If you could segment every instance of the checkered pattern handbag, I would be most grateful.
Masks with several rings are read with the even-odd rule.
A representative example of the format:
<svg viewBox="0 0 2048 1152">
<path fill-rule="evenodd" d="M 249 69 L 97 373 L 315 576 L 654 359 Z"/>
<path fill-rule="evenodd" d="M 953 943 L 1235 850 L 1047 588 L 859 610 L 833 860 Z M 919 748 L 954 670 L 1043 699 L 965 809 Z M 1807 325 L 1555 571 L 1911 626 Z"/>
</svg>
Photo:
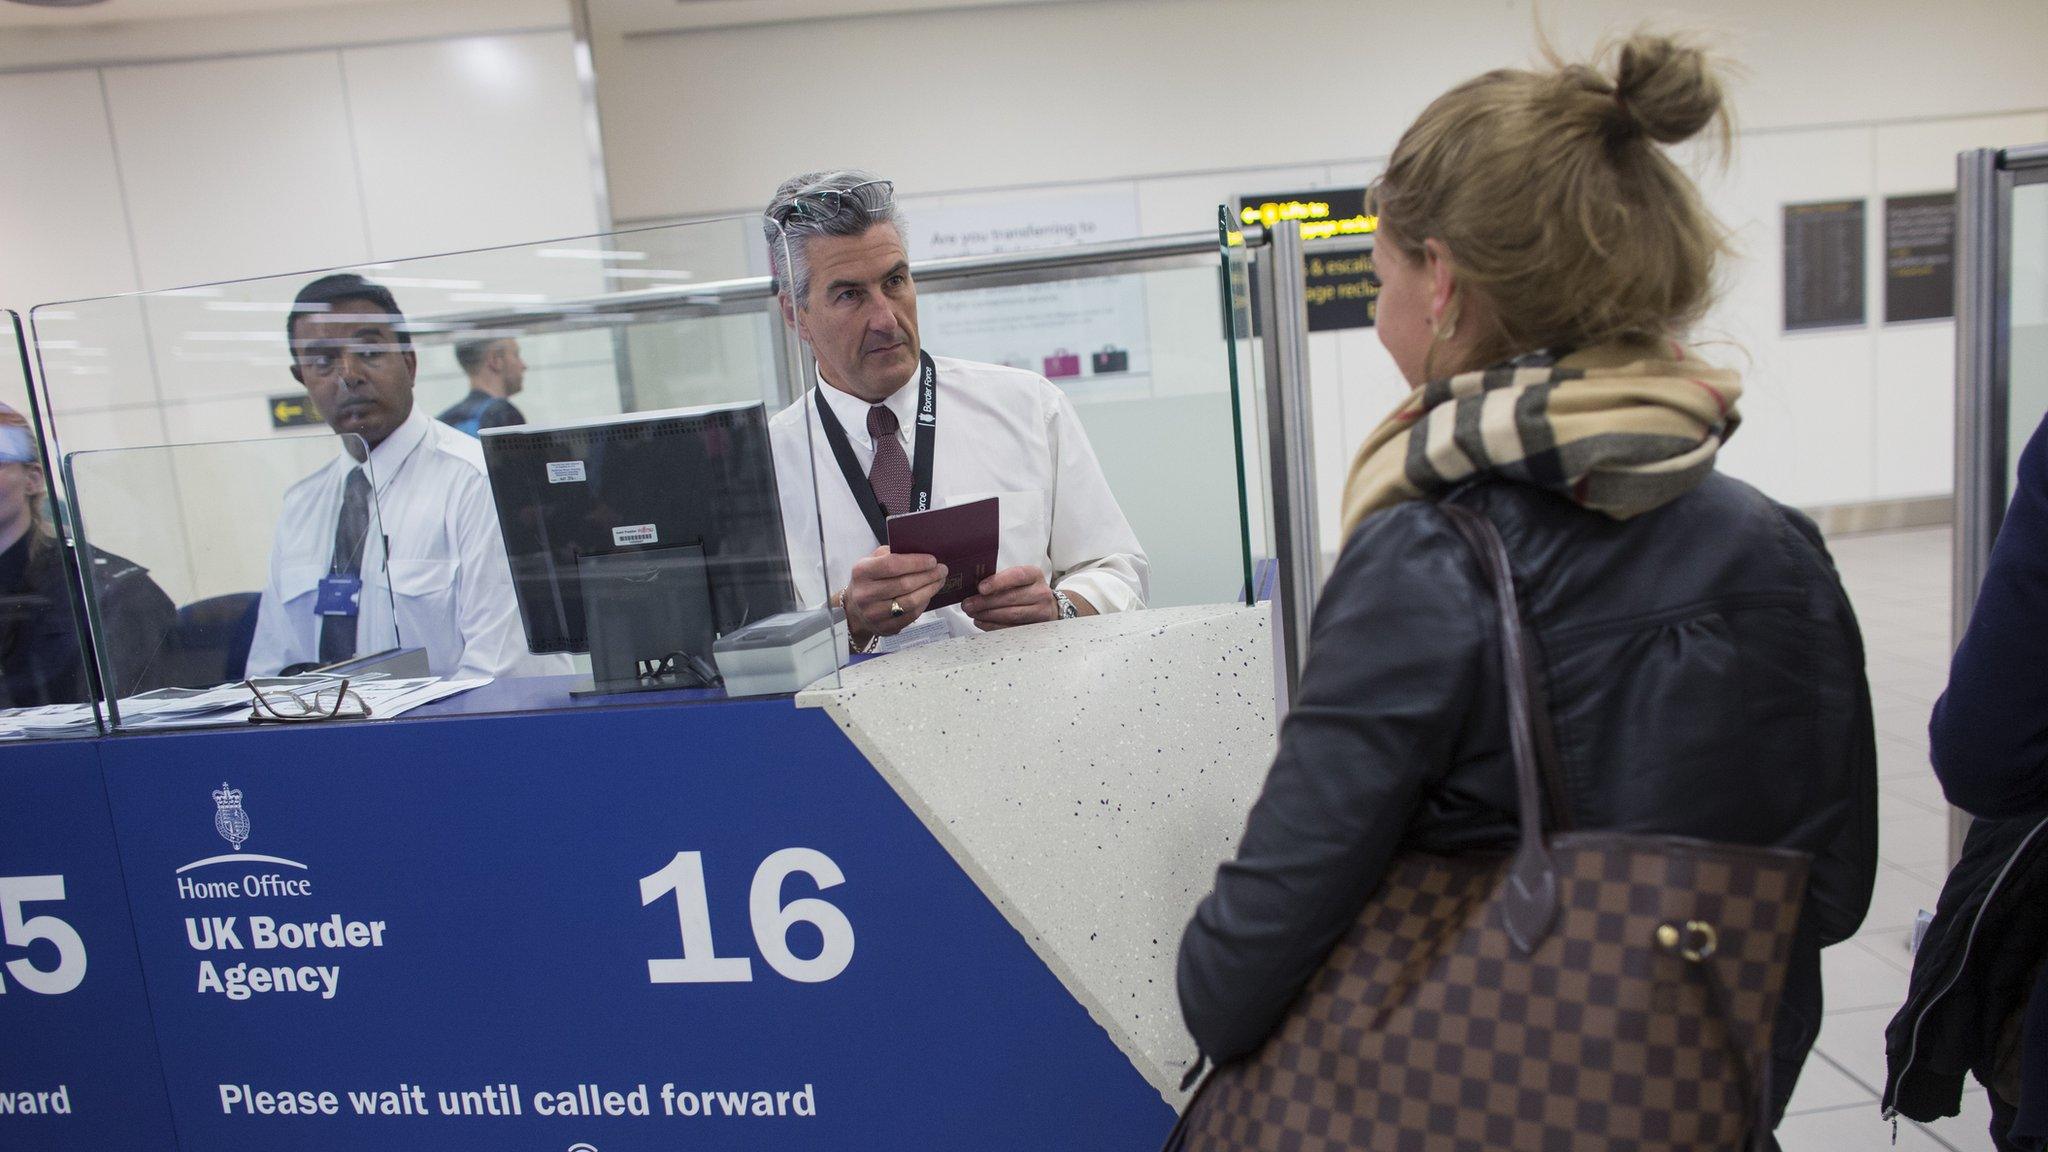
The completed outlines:
<svg viewBox="0 0 2048 1152">
<path fill-rule="evenodd" d="M 1649 835 L 1589 832 L 1543 833 L 1541 790 L 1556 768 L 1536 724 L 1521 623 L 1505 549 L 1491 523 L 1470 509 L 1440 504 L 1479 555 L 1500 609 L 1521 831 L 1518 850 L 1506 857 L 1402 856 L 1262 1050 L 1209 1076 L 1166 1145 L 1180 1152 L 1221 1150 L 1443 1152 L 1573 1152 L 1738 1149 L 1768 1145 L 1770 1035 L 1805 887 L 1808 859 L 1804 854 Z"/>
</svg>

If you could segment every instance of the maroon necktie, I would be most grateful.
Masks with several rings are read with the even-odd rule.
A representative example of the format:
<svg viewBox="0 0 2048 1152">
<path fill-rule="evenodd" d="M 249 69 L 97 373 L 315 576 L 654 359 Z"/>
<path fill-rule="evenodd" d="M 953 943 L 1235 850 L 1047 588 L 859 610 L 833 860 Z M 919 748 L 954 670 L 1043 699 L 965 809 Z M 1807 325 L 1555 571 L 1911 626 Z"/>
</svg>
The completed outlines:
<svg viewBox="0 0 2048 1152">
<path fill-rule="evenodd" d="M 875 405 L 870 408 L 867 418 L 867 428 L 874 445 L 874 456 L 868 476 L 873 493 L 887 514 L 896 515 L 909 511 L 912 491 L 912 477 L 910 464 L 898 437 L 899 422 L 897 416 L 886 405 Z"/>
</svg>

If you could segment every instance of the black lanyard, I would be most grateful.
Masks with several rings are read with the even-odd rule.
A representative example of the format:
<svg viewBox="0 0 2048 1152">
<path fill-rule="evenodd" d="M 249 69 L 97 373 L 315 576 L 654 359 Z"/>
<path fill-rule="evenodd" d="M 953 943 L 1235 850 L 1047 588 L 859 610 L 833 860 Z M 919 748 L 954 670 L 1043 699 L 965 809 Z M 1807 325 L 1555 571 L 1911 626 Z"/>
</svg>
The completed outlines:
<svg viewBox="0 0 2048 1152">
<path fill-rule="evenodd" d="M 910 511 L 927 511 L 930 507 L 936 427 L 936 367 L 929 354 L 920 351 L 921 370 L 912 466 L 913 488 Z M 887 542 L 887 514 L 874 494 L 871 484 L 860 466 L 844 429 L 826 398 L 819 396 L 814 398 L 823 430 L 851 492 L 867 520 L 878 543 Z"/>
</svg>

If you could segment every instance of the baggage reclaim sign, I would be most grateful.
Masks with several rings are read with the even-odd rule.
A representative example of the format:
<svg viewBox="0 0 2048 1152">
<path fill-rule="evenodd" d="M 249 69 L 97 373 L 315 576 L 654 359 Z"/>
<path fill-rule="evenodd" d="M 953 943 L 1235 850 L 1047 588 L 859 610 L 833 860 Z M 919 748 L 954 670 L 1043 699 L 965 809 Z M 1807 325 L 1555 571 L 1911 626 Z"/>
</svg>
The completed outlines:
<svg viewBox="0 0 2048 1152">
<path fill-rule="evenodd" d="M 1365 188 L 1357 187 L 1239 196 L 1236 215 L 1240 224 L 1270 227 L 1285 220 L 1299 220 L 1306 243 L 1305 294 L 1310 332 L 1369 327 L 1375 323 L 1378 286 L 1372 279 L 1372 254 L 1369 250 L 1319 254 L 1317 241 L 1373 235 L 1378 218 L 1365 212 Z"/>
</svg>

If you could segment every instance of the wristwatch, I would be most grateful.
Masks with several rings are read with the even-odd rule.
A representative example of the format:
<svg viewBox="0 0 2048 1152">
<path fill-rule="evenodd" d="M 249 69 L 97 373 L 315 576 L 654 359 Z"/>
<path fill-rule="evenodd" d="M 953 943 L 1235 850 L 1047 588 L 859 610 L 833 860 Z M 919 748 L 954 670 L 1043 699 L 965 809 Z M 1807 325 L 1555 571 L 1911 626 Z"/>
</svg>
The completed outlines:
<svg viewBox="0 0 2048 1152">
<path fill-rule="evenodd" d="M 1053 595 L 1055 600 L 1059 619 L 1076 619 L 1080 614 L 1077 607 L 1068 595 L 1063 592 L 1055 591 Z"/>
</svg>

